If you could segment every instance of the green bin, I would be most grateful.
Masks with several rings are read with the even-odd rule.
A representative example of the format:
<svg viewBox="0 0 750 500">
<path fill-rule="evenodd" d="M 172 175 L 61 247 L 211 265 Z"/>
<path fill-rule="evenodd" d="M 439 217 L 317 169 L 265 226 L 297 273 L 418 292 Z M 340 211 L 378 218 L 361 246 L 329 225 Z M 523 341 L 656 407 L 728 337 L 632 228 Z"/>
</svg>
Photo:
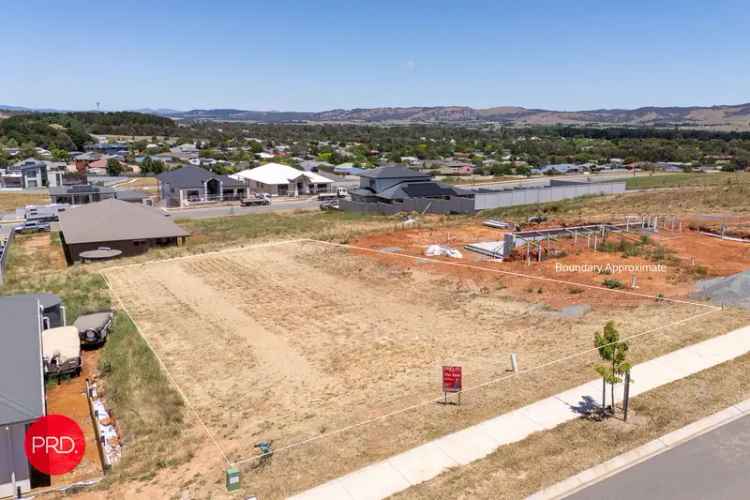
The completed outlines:
<svg viewBox="0 0 750 500">
<path fill-rule="evenodd" d="M 227 491 L 234 491 L 240 489 L 240 472 L 238 468 L 234 467 L 231 467 L 226 470 L 226 487 Z"/>
</svg>

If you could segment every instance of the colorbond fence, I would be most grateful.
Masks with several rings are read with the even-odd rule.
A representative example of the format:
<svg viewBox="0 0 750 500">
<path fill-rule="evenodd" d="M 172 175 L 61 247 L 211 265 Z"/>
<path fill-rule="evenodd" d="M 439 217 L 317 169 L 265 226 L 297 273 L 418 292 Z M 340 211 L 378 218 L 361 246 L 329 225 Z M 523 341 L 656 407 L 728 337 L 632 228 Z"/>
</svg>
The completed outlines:
<svg viewBox="0 0 750 500">
<path fill-rule="evenodd" d="M 549 187 L 535 187 L 524 189 L 516 189 L 491 193 L 483 192 L 475 195 L 475 209 L 478 210 L 553 202 L 585 196 L 615 194 L 625 192 L 625 182 L 585 183 L 557 182 L 553 180 Z"/>
<path fill-rule="evenodd" d="M 341 200 L 340 204 L 341 210 L 386 214 L 395 214 L 401 212 L 420 212 L 444 214 L 456 213 L 461 214 L 473 213 L 478 210 L 552 202 L 584 196 L 615 194 L 625 192 L 625 182 L 581 183 L 554 180 L 547 186 L 533 187 L 527 188 L 477 192 L 473 198 L 452 197 L 448 200 L 419 198 L 406 200 L 400 203 L 360 202 Z"/>
</svg>

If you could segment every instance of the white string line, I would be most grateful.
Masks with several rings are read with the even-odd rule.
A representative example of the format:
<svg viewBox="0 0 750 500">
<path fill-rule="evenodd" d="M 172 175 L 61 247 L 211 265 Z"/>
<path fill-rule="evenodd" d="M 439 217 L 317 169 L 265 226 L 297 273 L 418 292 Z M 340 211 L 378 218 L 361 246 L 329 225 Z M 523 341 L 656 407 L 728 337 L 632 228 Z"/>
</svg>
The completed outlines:
<svg viewBox="0 0 750 500">
<path fill-rule="evenodd" d="M 177 383 L 175 379 L 161 358 L 143 333 L 133 317 L 128 310 L 124 303 L 114 289 L 104 273 L 100 273 L 111 293 L 116 299 L 122 309 L 127 315 L 135 327 L 137 331 L 161 366 L 170 382 L 176 389 L 183 400 L 193 413 L 195 417 L 202 426 L 204 431 L 219 451 L 227 465 L 231 466 L 232 464 L 221 446 L 203 421 L 195 408 Z"/>
<path fill-rule="evenodd" d="M 620 294 L 690 305 L 700 307 L 715 309 L 721 309 L 721 307 L 717 306 L 678 299 L 674 299 L 624 290 L 612 289 L 606 287 L 584 283 L 561 280 L 542 276 L 529 275 L 512 271 L 503 270 L 469 264 L 445 261 L 419 256 L 415 256 L 397 252 L 386 252 L 382 250 L 312 239 L 305 239 L 301 241 L 307 241 L 345 248 L 380 254 L 388 256 L 398 256 L 431 263 L 445 265 L 519 277 L 527 279 L 544 281 L 556 283 L 583 287 L 607 292 L 618 293 Z"/>
<path fill-rule="evenodd" d="M 566 356 L 514 373 L 493 379 L 460 391 L 458 393 L 466 393 L 516 377 L 551 366 L 573 358 L 597 351 L 601 348 L 640 337 L 711 314 L 722 311 L 719 307 L 664 326 L 657 327 L 601 346 L 588 349 Z M 443 395 L 432 399 L 426 400 L 404 408 L 341 428 L 291 444 L 270 452 L 256 455 L 233 462 L 235 466 L 256 460 L 265 456 L 284 451 L 347 432 L 356 428 L 387 419 L 397 415 L 401 414 L 442 401 Z"/>
</svg>

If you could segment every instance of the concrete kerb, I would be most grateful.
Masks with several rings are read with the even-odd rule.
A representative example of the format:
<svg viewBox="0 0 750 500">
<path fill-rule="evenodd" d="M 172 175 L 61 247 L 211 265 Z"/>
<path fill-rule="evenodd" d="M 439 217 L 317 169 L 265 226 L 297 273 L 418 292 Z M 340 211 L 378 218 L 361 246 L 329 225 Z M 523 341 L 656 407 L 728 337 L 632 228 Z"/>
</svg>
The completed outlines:
<svg viewBox="0 0 750 500">
<path fill-rule="evenodd" d="M 526 500 L 560 500 L 652 458 L 686 442 L 750 414 L 750 398 L 688 425 L 651 441 L 633 450 L 624 453 L 541 490 L 527 497 Z"/>
</svg>

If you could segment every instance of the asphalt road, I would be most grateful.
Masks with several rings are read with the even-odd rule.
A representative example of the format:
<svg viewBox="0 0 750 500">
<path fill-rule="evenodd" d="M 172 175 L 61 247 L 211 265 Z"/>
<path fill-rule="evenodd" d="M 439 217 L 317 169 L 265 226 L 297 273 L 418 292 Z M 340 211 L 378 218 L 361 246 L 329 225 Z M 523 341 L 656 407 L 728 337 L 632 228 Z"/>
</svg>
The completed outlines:
<svg viewBox="0 0 750 500">
<path fill-rule="evenodd" d="M 730 500 L 750 498 L 750 415 L 737 420 L 696 438 L 566 498 L 572 500 Z"/>
<path fill-rule="evenodd" d="M 235 206 L 209 207 L 201 208 L 179 209 L 172 209 L 168 211 L 174 219 L 203 219 L 251 214 L 295 210 L 319 210 L 320 201 L 315 197 L 309 199 L 288 201 L 272 201 L 271 205 L 263 206 L 251 206 L 247 207 Z"/>
</svg>

